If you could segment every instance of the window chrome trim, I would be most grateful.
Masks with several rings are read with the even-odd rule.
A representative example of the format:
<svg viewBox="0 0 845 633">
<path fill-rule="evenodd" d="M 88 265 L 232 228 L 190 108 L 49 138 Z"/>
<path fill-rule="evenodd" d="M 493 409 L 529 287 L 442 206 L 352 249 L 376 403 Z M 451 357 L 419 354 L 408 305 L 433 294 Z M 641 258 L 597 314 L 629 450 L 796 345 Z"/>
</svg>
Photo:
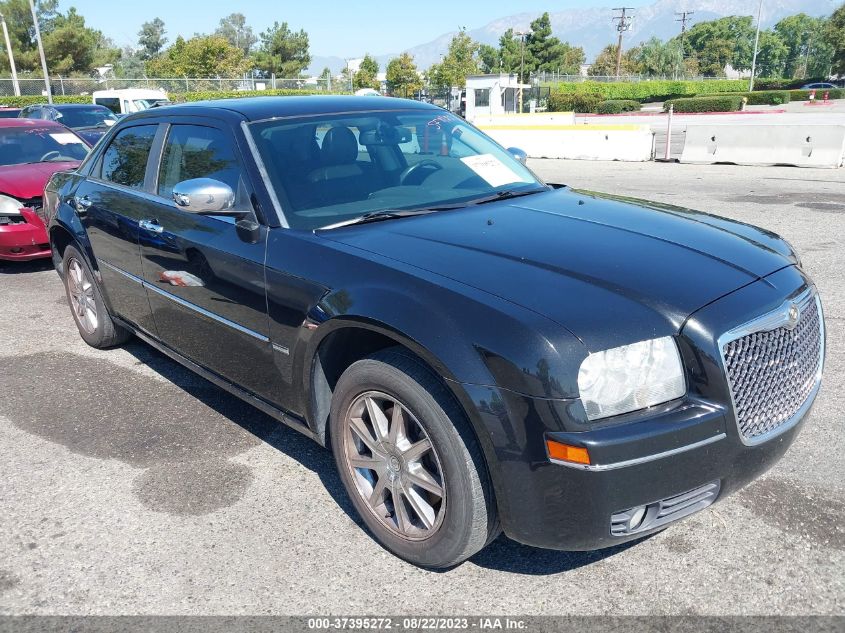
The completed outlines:
<svg viewBox="0 0 845 633">
<path fill-rule="evenodd" d="M 253 136 L 250 127 L 246 121 L 241 121 L 241 127 L 251 154 L 258 168 L 259 173 L 273 205 L 275 214 L 279 223 L 282 228 L 290 228 L 280 202 L 268 174 L 265 164 L 259 152 Z"/>
<path fill-rule="evenodd" d="M 261 334 L 185 300 L 177 296 L 160 289 L 136 276 L 121 269 L 105 261 L 100 261 L 101 264 L 118 273 L 149 290 L 151 290 L 164 297 L 188 309 L 237 331 L 252 337 L 262 342 L 267 343 L 271 342 L 269 338 Z"/>
<path fill-rule="evenodd" d="M 555 464 L 586 471 L 600 472 L 633 466 L 658 460 L 702 447 L 726 439 L 727 435 L 723 432 L 708 438 L 697 442 L 661 452 L 627 460 L 605 464 L 581 464 L 554 459 L 550 458 L 550 461 Z"/>
<path fill-rule="evenodd" d="M 787 299 L 776 309 L 724 333 L 717 339 L 718 355 L 721 369 L 727 383 L 730 396 L 730 404 L 739 437 L 742 443 L 747 446 L 755 446 L 768 441 L 790 430 L 800 422 L 814 402 L 820 387 L 824 367 L 826 347 L 826 335 L 823 310 L 820 297 L 814 285 L 796 295 Z M 785 422 L 768 432 L 750 439 L 745 437 L 740 429 L 736 415 L 736 408 L 733 391 L 724 356 L 724 348 L 727 344 L 750 334 L 774 330 L 790 323 L 790 307 L 796 303 L 803 311 L 814 300 L 819 313 L 820 333 L 819 364 L 815 379 L 815 384 L 808 397 L 795 414 Z"/>
</svg>

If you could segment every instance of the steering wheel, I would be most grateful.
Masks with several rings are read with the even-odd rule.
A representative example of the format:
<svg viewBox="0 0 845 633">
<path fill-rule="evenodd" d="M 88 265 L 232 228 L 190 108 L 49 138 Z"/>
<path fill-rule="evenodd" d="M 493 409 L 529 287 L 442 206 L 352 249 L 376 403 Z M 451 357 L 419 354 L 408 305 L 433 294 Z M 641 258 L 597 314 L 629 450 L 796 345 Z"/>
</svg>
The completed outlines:
<svg viewBox="0 0 845 633">
<path fill-rule="evenodd" d="M 41 157 L 39 162 L 45 162 L 57 158 L 61 157 L 61 153 L 57 150 L 53 150 L 46 153 Z"/>
<path fill-rule="evenodd" d="M 399 179 L 401 185 L 404 185 L 406 180 L 413 174 L 419 170 L 424 168 L 428 168 L 436 170 L 442 170 L 443 166 L 431 159 L 426 159 L 408 167 L 400 174 Z"/>
</svg>

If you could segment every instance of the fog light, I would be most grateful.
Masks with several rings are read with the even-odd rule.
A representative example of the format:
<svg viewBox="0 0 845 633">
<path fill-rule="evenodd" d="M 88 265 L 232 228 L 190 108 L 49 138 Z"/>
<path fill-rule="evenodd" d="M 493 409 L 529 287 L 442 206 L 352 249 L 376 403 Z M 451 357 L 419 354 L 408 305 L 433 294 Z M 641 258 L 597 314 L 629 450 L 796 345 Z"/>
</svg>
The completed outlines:
<svg viewBox="0 0 845 633">
<path fill-rule="evenodd" d="M 642 506 L 635 509 L 632 513 L 627 526 L 629 531 L 632 531 L 636 529 L 641 526 L 644 520 L 647 510 L 647 506 Z"/>
</svg>

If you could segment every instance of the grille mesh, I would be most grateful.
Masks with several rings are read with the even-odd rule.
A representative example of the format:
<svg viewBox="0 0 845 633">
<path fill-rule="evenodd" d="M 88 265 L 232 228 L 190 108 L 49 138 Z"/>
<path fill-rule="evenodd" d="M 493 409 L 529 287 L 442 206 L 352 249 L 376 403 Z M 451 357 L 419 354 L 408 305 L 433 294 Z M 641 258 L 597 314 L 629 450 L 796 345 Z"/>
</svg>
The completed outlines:
<svg viewBox="0 0 845 633">
<path fill-rule="evenodd" d="M 746 440 L 752 440 L 773 431 L 793 417 L 812 394 L 817 382 L 822 355 L 822 333 L 821 318 L 815 296 L 811 294 L 801 304 L 801 315 L 794 329 L 779 327 L 773 330 L 756 332 L 739 338 L 725 344 L 723 354 L 733 397 L 735 414 L 740 432 Z"/>
</svg>

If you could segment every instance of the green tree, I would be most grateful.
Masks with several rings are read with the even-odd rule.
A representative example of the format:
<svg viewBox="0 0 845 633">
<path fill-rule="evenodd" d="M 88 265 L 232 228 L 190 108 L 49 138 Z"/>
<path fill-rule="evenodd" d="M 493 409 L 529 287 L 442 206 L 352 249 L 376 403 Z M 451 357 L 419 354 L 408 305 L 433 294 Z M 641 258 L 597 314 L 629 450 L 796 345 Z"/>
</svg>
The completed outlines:
<svg viewBox="0 0 845 633">
<path fill-rule="evenodd" d="M 755 30 L 751 16 L 730 16 L 715 20 L 697 23 L 690 28 L 685 37 L 686 55 L 696 58 L 701 73 L 708 76 L 723 76 L 727 64 L 737 70 L 746 70 L 751 68 Z"/>
<path fill-rule="evenodd" d="M 629 52 L 629 57 L 632 63 L 634 73 L 647 76 L 670 76 L 675 77 L 683 75 L 685 71 L 683 60 L 683 52 L 680 42 L 676 40 L 664 42 L 655 36 Z"/>
<path fill-rule="evenodd" d="M 488 44 L 481 44 L 479 48 L 479 52 L 478 54 L 481 71 L 486 74 L 497 73 L 502 69 L 502 62 L 500 52 L 500 50 Z"/>
<path fill-rule="evenodd" d="M 380 83 L 377 78 L 379 71 L 379 65 L 375 59 L 367 53 L 361 62 L 358 72 L 354 74 L 353 83 L 353 87 L 357 90 L 367 88 L 378 90 L 380 89 Z"/>
<path fill-rule="evenodd" d="M 831 67 L 833 73 L 841 74 L 845 74 L 845 3 L 831 15 L 826 25 L 825 32 L 825 41 L 831 50 Z"/>
<path fill-rule="evenodd" d="M 143 23 L 141 29 L 138 34 L 138 45 L 140 49 L 140 57 L 145 60 L 150 60 L 160 54 L 167 42 L 165 24 L 160 18 L 156 17 L 153 21 Z"/>
<path fill-rule="evenodd" d="M 588 75 L 593 76 L 615 76 L 616 70 L 617 54 L 618 46 L 615 44 L 609 44 L 599 54 L 594 62 L 588 69 Z M 634 58 L 637 54 L 637 49 L 632 49 L 623 53 L 622 62 L 620 70 L 620 75 L 626 75 L 637 74 L 637 64 Z"/>
<path fill-rule="evenodd" d="M 243 50 L 244 55 L 248 55 L 258 39 L 255 35 L 252 28 L 246 24 L 246 19 L 244 15 L 240 13 L 233 13 L 228 16 L 220 20 L 219 25 L 215 32 L 215 34 L 225 38 L 234 46 Z"/>
<path fill-rule="evenodd" d="M 160 56 L 147 62 L 146 67 L 148 75 L 162 77 L 195 77 L 199 78 L 234 77 L 242 75 L 249 68 L 249 62 L 245 57 L 242 50 L 230 44 L 225 38 L 216 35 L 195 37 L 185 41 L 181 36 Z"/>
<path fill-rule="evenodd" d="M 563 42 L 552 35 L 552 28 L 549 14 L 546 12 L 530 24 L 530 31 L 525 40 L 525 76 L 521 77 L 522 82 L 526 82 L 530 72 L 558 72 L 566 74 L 577 74 L 585 60 L 583 48 L 571 46 L 568 42 Z"/>
<path fill-rule="evenodd" d="M 783 77 L 785 64 L 788 54 L 788 50 L 781 36 L 776 32 L 769 30 L 760 32 L 759 48 L 757 62 L 756 75 L 762 77 Z"/>
<path fill-rule="evenodd" d="M 448 51 L 440 63 L 432 66 L 429 70 L 429 76 L 433 85 L 440 88 L 457 87 L 464 87 L 466 83 L 466 76 L 479 73 L 479 61 L 478 57 L 479 45 L 466 33 L 465 29 L 461 29 L 451 40 Z"/>
<path fill-rule="evenodd" d="M 386 78 L 388 90 L 391 95 L 407 98 L 413 96 L 414 93 L 422 89 L 422 84 L 418 70 L 411 56 L 407 53 L 404 53 L 398 57 L 393 59 L 388 63 L 386 71 Z"/>
<path fill-rule="evenodd" d="M 260 34 L 260 44 L 259 49 L 253 56 L 253 61 L 258 68 L 281 77 L 292 78 L 298 77 L 311 62 L 311 57 L 309 51 L 309 38 L 307 33 L 301 29 L 297 32 L 292 31 L 286 22 L 274 22 L 273 26 Z"/>
<path fill-rule="evenodd" d="M 90 71 L 93 66 L 96 54 L 101 45 L 105 41 L 101 32 L 86 27 L 84 18 L 72 7 L 66 15 L 59 15 L 54 21 L 51 29 L 43 35 L 43 41 L 48 68 L 54 74 L 65 75 Z"/>
<path fill-rule="evenodd" d="M 825 37 L 827 21 L 823 18 L 814 18 L 803 13 L 799 13 L 783 19 L 775 25 L 774 31 L 782 40 L 786 48 L 783 70 L 783 76 L 789 78 L 802 78 L 827 75 L 833 54 L 833 50 Z"/>
</svg>

